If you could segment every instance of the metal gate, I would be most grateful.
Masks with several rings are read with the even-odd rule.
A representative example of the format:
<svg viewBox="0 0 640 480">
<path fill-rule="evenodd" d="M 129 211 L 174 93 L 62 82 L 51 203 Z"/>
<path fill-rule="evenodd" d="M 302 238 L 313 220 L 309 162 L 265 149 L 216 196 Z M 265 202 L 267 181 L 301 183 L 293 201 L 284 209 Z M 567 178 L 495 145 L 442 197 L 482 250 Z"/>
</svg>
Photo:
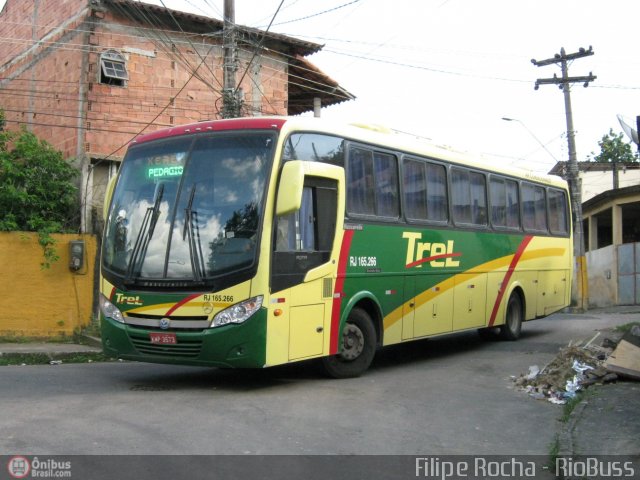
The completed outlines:
<svg viewBox="0 0 640 480">
<path fill-rule="evenodd" d="M 640 304 L 640 243 L 630 243 L 617 246 L 618 293 L 618 305 L 631 305 Z"/>
</svg>

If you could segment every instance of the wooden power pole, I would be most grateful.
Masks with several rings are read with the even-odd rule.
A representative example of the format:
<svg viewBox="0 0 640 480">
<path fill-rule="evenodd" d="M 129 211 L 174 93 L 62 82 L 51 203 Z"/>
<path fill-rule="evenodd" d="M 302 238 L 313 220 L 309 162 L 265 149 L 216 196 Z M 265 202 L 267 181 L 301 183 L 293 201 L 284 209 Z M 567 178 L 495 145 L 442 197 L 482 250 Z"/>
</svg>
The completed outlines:
<svg viewBox="0 0 640 480">
<path fill-rule="evenodd" d="M 574 77 L 569 77 L 567 62 L 594 54 L 591 45 L 588 50 L 581 48 L 575 53 L 567 54 L 562 47 L 560 54 L 555 54 L 553 58 L 540 61 L 531 60 L 534 65 L 539 67 L 554 64 L 561 64 L 562 77 L 558 78 L 555 74 L 553 78 L 536 79 L 535 90 L 541 85 L 548 84 L 556 85 L 563 90 L 565 107 L 567 130 L 569 160 L 568 165 L 568 177 L 573 215 L 574 249 L 576 280 L 576 309 L 585 312 L 588 308 L 588 284 L 583 227 L 582 221 L 581 190 L 575 143 L 575 132 L 573 123 L 570 94 L 570 84 L 575 83 L 583 83 L 586 88 L 590 82 L 598 78 L 590 73 L 588 76 Z"/>
</svg>

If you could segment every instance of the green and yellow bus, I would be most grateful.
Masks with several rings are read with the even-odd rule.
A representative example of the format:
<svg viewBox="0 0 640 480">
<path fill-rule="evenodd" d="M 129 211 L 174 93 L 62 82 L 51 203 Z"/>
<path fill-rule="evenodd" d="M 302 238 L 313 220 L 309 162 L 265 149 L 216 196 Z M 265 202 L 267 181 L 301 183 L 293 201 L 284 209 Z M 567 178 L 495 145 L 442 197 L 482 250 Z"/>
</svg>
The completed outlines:
<svg viewBox="0 0 640 480">
<path fill-rule="evenodd" d="M 546 316 L 569 305 L 572 268 L 572 244 L 567 184 L 558 178 L 493 168 L 481 161 L 377 128 L 338 125 L 311 118 L 259 117 L 196 123 L 139 136 L 129 147 L 116 180 L 107 191 L 101 261 L 101 327 L 105 352 L 119 358 L 149 362 L 224 367 L 265 367 L 320 357 L 328 375 L 353 378 L 368 369 L 378 347 L 465 330 L 494 331 L 510 341 L 519 338 L 523 321 Z"/>
</svg>

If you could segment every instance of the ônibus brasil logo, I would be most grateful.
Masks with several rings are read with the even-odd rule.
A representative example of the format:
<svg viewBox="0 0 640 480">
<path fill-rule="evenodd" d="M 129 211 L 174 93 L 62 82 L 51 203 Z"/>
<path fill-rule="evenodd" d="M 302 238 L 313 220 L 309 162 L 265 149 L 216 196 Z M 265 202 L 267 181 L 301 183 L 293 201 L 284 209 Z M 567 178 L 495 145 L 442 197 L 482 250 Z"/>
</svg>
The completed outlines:
<svg viewBox="0 0 640 480">
<path fill-rule="evenodd" d="M 29 473 L 31 469 L 30 463 L 28 459 L 22 456 L 14 456 L 9 460 L 8 465 L 8 471 L 10 475 L 14 478 L 22 479 L 26 477 Z"/>
</svg>

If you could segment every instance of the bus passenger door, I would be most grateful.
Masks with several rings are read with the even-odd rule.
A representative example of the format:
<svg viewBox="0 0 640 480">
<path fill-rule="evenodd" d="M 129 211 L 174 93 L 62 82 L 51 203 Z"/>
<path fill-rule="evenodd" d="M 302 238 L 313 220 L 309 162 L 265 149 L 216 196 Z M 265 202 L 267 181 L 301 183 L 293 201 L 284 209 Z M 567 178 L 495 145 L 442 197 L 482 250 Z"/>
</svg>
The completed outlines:
<svg viewBox="0 0 640 480">
<path fill-rule="evenodd" d="M 328 338 L 324 332 L 329 331 L 331 306 L 333 298 L 333 278 L 336 266 L 331 262 L 331 258 L 336 228 L 338 198 L 336 181 L 318 177 L 306 177 L 303 191 L 302 206 L 298 211 L 281 217 L 277 217 L 274 232 L 274 248 L 272 264 L 271 287 L 272 293 L 286 290 L 289 303 L 288 316 L 288 360 L 296 360 L 318 356 L 324 353 Z"/>
</svg>

